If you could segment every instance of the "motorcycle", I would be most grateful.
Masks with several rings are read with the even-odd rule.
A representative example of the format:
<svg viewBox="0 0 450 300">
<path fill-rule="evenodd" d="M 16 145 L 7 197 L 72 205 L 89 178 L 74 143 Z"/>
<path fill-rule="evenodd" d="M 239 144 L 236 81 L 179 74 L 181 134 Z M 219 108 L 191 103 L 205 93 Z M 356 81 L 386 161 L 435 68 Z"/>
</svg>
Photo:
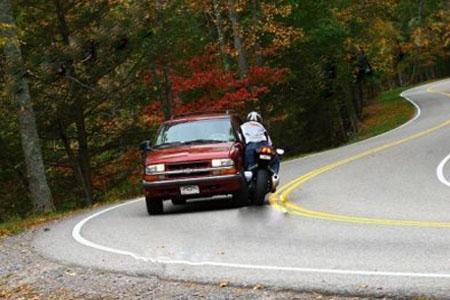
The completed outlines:
<svg viewBox="0 0 450 300">
<path fill-rule="evenodd" d="M 269 193 L 275 191 L 280 182 L 279 177 L 273 169 L 272 171 L 271 165 L 272 161 L 278 157 L 284 156 L 284 149 L 275 149 L 270 146 L 262 146 L 257 150 L 255 154 L 257 159 L 257 164 L 253 167 L 251 171 L 246 171 L 246 179 L 250 182 L 249 186 L 250 196 L 252 204 L 257 205 L 263 205 L 265 200 L 265 196 Z"/>
</svg>

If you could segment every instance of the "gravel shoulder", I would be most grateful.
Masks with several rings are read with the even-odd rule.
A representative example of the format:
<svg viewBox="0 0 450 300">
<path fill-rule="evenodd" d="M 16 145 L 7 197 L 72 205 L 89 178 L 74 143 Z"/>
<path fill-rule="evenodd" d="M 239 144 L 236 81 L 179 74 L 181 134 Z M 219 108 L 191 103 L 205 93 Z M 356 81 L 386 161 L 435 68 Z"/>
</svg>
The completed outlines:
<svg viewBox="0 0 450 300">
<path fill-rule="evenodd" d="M 228 286 L 227 282 L 219 282 L 215 285 L 198 284 L 191 282 L 183 282 L 162 280 L 156 277 L 142 277 L 103 271 L 95 269 L 66 265 L 44 258 L 33 249 L 32 242 L 33 237 L 38 231 L 49 230 L 48 225 L 44 225 L 27 231 L 21 234 L 0 240 L 0 299 L 337 299 L 357 299 L 291 291 L 283 291 L 267 289 L 261 286 L 243 287 L 236 287 Z"/>
</svg>

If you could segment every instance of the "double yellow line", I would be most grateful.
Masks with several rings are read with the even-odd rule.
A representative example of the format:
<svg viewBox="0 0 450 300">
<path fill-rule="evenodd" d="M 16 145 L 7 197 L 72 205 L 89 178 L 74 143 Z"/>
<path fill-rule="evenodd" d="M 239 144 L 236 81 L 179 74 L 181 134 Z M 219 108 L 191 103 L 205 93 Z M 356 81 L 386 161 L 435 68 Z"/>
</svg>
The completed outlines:
<svg viewBox="0 0 450 300">
<path fill-rule="evenodd" d="M 305 183 L 318 176 L 344 165 L 357 160 L 380 152 L 408 142 L 419 138 L 425 136 L 450 125 L 450 120 L 448 120 L 434 127 L 397 141 L 373 148 L 364 152 L 355 155 L 335 162 L 314 170 L 290 182 L 283 186 L 275 193 L 270 198 L 270 202 L 272 206 L 280 210 L 288 212 L 290 214 L 310 218 L 320 219 L 330 221 L 364 224 L 418 227 L 441 228 L 450 228 L 450 222 L 419 221 L 411 220 L 402 220 L 353 216 L 336 214 L 307 209 L 289 200 L 289 195 Z M 450 97 L 450 94 L 433 90 L 432 88 L 428 88 L 427 92 L 441 94 Z"/>
</svg>

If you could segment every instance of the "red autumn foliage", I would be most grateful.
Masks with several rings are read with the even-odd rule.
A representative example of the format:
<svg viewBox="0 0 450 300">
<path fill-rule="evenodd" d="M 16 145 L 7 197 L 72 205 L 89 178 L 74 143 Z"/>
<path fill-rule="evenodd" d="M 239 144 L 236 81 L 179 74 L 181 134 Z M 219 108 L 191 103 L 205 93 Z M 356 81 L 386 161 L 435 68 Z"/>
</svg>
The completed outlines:
<svg viewBox="0 0 450 300">
<path fill-rule="evenodd" d="M 253 67 L 249 69 L 247 76 L 243 79 L 239 79 L 234 72 L 224 70 L 215 63 L 214 55 L 206 54 L 207 55 L 197 56 L 181 65 L 179 69 L 185 70 L 181 72 L 172 71 L 170 75 L 174 98 L 173 96 L 172 110 L 175 115 L 180 114 L 194 112 L 201 112 L 222 111 L 228 109 L 241 110 L 249 103 L 270 92 L 270 87 L 274 86 L 282 81 L 287 72 L 285 69 L 278 69 L 266 67 Z M 154 101 L 144 109 L 145 121 L 150 124 L 155 124 L 159 123 L 163 120 L 163 116 L 161 112 L 162 104 L 158 101 Z M 148 75 L 144 78 L 148 85 L 153 85 L 152 76 Z"/>
<path fill-rule="evenodd" d="M 141 154 L 139 150 L 135 149 L 131 149 L 121 155 L 112 161 L 107 163 L 98 170 L 95 173 L 93 177 L 93 186 L 97 189 L 101 189 L 106 190 L 111 183 L 113 178 L 117 178 L 117 174 L 127 172 L 128 180 L 137 186 L 142 175 L 142 170 L 139 168 L 141 160 Z"/>
</svg>

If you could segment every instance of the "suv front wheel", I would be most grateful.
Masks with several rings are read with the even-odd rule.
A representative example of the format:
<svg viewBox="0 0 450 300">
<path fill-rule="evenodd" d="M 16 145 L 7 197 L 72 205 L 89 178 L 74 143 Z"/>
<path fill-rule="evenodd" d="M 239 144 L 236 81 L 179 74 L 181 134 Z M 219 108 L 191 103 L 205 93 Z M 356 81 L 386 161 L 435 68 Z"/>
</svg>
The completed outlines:
<svg viewBox="0 0 450 300">
<path fill-rule="evenodd" d="M 163 212 L 163 201 L 164 200 L 147 197 L 145 198 L 146 202 L 147 211 L 149 215 L 155 215 L 162 214 Z"/>
<path fill-rule="evenodd" d="M 233 206 L 237 207 L 241 207 L 246 206 L 250 204 L 249 197 L 249 192 L 247 187 L 243 187 L 239 192 L 233 194 L 232 196 Z"/>
</svg>

